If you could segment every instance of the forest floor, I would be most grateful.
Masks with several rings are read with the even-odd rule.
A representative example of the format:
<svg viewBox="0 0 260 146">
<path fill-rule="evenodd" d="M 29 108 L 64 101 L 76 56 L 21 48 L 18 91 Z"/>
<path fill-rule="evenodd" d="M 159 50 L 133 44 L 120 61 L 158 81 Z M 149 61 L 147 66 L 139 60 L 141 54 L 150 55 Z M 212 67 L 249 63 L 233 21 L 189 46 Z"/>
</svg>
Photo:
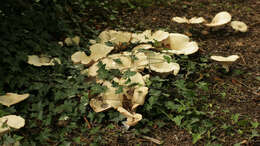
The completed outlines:
<svg viewBox="0 0 260 146">
<path fill-rule="evenodd" d="M 133 11 L 122 10 L 119 16 L 120 16 L 112 27 L 107 27 L 104 29 L 113 29 L 114 26 L 120 26 L 116 29 L 125 30 L 141 30 L 162 28 L 171 32 L 183 33 L 190 36 L 194 40 L 198 42 L 200 48 L 199 52 L 202 56 L 217 55 L 221 55 L 226 56 L 236 54 L 240 56 L 240 59 L 232 65 L 231 72 L 233 73 L 224 74 L 220 71 L 210 70 L 211 74 L 211 78 L 210 82 L 214 84 L 210 88 L 213 97 L 222 93 L 225 93 L 225 98 L 220 98 L 217 100 L 212 100 L 213 104 L 219 105 L 216 115 L 225 117 L 226 113 L 222 110 L 228 110 L 232 113 L 238 113 L 242 116 L 248 116 L 256 121 L 260 121 L 260 83 L 259 79 L 260 71 L 260 38 L 260 2 L 256 0 L 250 0 L 246 1 L 242 0 L 232 1 L 206 0 L 189 1 L 185 0 L 183 1 L 179 1 L 173 4 L 165 6 L 158 5 Z M 245 22 L 249 28 L 248 32 L 244 33 L 237 33 L 233 31 L 231 27 L 223 27 L 216 29 L 207 29 L 201 26 L 189 26 L 186 24 L 180 24 L 172 22 L 171 17 L 178 16 L 189 18 L 196 16 L 200 16 L 210 21 L 216 13 L 221 11 L 228 11 L 232 16 L 232 20 L 237 20 Z M 168 126 L 165 128 L 159 129 L 155 129 L 150 136 L 164 141 L 164 145 L 192 145 L 192 138 L 190 134 L 176 126 Z M 246 137 L 238 136 L 226 136 L 220 133 L 218 138 L 227 145 L 231 145 L 232 143 L 243 142 L 240 144 L 249 145 L 260 145 L 260 141 L 259 138 L 248 142 Z M 125 134 L 119 138 L 117 137 L 115 145 L 133 145 L 140 142 L 145 142 L 141 145 L 155 145 L 144 138 L 129 138 L 129 135 Z M 97 25 L 97 28 L 103 29 L 105 27 Z"/>
</svg>

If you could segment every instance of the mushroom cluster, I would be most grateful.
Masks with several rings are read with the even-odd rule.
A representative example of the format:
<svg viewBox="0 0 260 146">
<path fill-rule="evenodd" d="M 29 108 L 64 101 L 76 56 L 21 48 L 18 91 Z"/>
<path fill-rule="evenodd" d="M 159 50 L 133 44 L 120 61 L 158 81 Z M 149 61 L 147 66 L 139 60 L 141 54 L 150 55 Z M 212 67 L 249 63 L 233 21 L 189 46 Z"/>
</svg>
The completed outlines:
<svg viewBox="0 0 260 146">
<path fill-rule="evenodd" d="M 100 33 L 97 40 L 91 40 L 91 45 L 89 49 L 91 53 L 88 57 L 85 52 L 79 51 L 72 54 L 71 59 L 74 64 L 83 64 L 87 68 L 80 73 L 86 74 L 88 78 L 94 78 L 96 83 L 98 83 L 107 88 L 104 92 L 92 97 L 90 101 L 90 105 L 95 112 L 101 112 L 112 108 L 116 110 L 126 117 L 127 121 L 123 122 L 126 127 L 134 126 L 136 124 L 142 119 L 142 115 L 136 112 L 136 108 L 144 104 L 146 95 L 148 94 L 148 88 L 145 81 L 149 79 L 149 74 L 143 75 L 143 70 L 146 69 L 163 74 L 170 74 L 177 75 L 180 69 L 180 65 L 178 63 L 165 59 L 173 57 L 168 54 L 174 54 L 178 55 L 180 54 L 189 55 L 198 51 L 198 46 L 196 42 L 190 41 L 189 37 L 183 34 L 171 33 L 160 30 L 152 32 L 151 30 L 146 30 L 141 33 L 134 33 L 112 30 L 106 30 Z M 131 72 L 131 75 L 127 77 L 122 76 L 113 78 L 112 80 L 105 80 L 99 77 L 100 64 L 101 62 L 106 70 L 117 69 L 123 74 L 127 74 Z M 131 44 L 129 43 L 138 44 L 132 48 L 125 48 L 117 50 L 122 44 Z M 123 91 L 118 92 L 119 87 L 121 87 Z M 110 53 L 112 52 L 118 52 L 116 53 Z M 159 44 L 161 45 L 154 45 Z"/>
<path fill-rule="evenodd" d="M 197 24 L 204 23 L 205 26 L 210 27 L 215 27 L 222 26 L 230 22 L 232 18 L 231 14 L 225 11 L 224 11 L 217 13 L 213 19 L 212 19 L 210 23 L 207 23 L 205 19 L 202 17 L 194 17 L 190 19 L 188 19 L 185 17 L 173 17 L 172 20 L 174 22 L 180 23 Z M 247 26 L 244 22 L 238 21 L 232 21 L 230 24 L 231 26 L 235 31 L 246 32 L 248 27 Z"/>
</svg>

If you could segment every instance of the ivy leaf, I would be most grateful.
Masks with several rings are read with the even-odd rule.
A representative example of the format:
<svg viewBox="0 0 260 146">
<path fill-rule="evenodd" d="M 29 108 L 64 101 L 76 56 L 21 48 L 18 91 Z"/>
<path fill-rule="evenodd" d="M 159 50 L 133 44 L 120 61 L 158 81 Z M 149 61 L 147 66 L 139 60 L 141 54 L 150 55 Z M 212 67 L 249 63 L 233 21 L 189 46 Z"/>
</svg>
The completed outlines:
<svg viewBox="0 0 260 146">
<path fill-rule="evenodd" d="M 199 140 L 202 138 L 202 133 L 194 133 L 196 134 L 192 134 L 192 143 L 194 144 Z"/>
<path fill-rule="evenodd" d="M 181 124 L 181 120 L 185 117 L 180 115 L 178 116 L 177 116 L 174 118 L 173 119 L 177 126 L 180 126 Z"/>
<path fill-rule="evenodd" d="M 137 73 L 134 71 L 130 71 L 130 69 L 128 69 L 125 73 L 124 71 L 123 78 L 125 79 L 130 78 L 130 77 L 135 75 Z"/>
<path fill-rule="evenodd" d="M 121 60 L 122 59 L 116 58 L 118 59 L 114 59 L 112 60 L 118 64 L 122 65 L 123 64 Z"/>
</svg>

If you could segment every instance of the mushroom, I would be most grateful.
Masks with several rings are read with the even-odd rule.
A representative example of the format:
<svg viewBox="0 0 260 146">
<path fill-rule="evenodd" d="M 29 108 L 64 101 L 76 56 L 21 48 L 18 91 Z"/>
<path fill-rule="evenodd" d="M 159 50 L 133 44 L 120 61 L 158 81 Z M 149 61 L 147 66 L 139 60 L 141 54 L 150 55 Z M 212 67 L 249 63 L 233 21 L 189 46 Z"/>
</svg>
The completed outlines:
<svg viewBox="0 0 260 146">
<path fill-rule="evenodd" d="M 102 44 L 103 42 L 103 44 L 110 41 L 111 42 L 116 44 L 119 45 L 122 43 L 127 43 L 131 40 L 132 34 L 129 32 L 118 31 L 112 30 L 106 30 L 108 31 L 104 31 L 100 33 L 99 37 L 101 41 Z"/>
<path fill-rule="evenodd" d="M 229 66 L 232 62 L 236 61 L 239 57 L 238 55 L 232 55 L 230 56 L 225 57 L 221 56 L 211 56 L 210 58 L 213 60 L 217 61 L 221 63 L 224 69 L 226 69 L 227 72 L 229 72 Z"/>
<path fill-rule="evenodd" d="M 185 17 L 174 17 L 173 16 L 172 21 L 179 23 L 183 23 L 194 24 L 196 24 L 202 23 L 206 20 L 202 17 L 193 17 L 190 19 L 189 20 Z"/>
<path fill-rule="evenodd" d="M 123 115 L 127 118 L 127 121 L 123 122 L 123 123 L 125 126 L 127 130 L 130 126 L 133 126 L 137 124 L 142 118 L 142 115 L 137 113 L 133 113 L 133 114 L 129 112 L 125 109 L 122 107 L 118 107 L 117 110 Z"/>
<path fill-rule="evenodd" d="M 111 47 L 104 44 L 102 44 L 98 43 L 100 44 L 95 44 L 90 46 L 91 55 L 89 56 L 92 60 L 96 61 L 107 56 L 114 48 L 115 47 Z"/>
<path fill-rule="evenodd" d="M 113 107 L 103 101 L 103 99 L 93 98 L 90 100 L 90 105 L 92 109 L 96 112 L 101 112 L 111 108 Z"/>
<path fill-rule="evenodd" d="M 229 23 L 231 21 L 231 17 L 232 17 L 228 12 L 224 11 L 223 11 L 221 12 L 220 12 L 217 14 L 215 16 L 212 20 L 211 23 L 205 24 L 206 26 L 210 27 L 214 27 L 223 25 Z"/>
<path fill-rule="evenodd" d="M 242 32 L 246 32 L 248 29 L 247 25 L 243 22 L 241 21 L 232 21 L 230 25 L 231 25 L 231 26 L 234 30 Z"/>
<path fill-rule="evenodd" d="M 171 48 L 168 50 L 163 50 L 163 52 L 165 52 L 175 54 L 180 54 L 189 55 L 194 53 L 198 51 L 198 44 L 195 42 L 194 41 L 190 42 L 188 41 L 190 40 L 189 37 L 183 34 L 177 33 L 171 33 L 168 38 L 168 39 L 164 41 L 164 44 L 169 46 Z"/>
<path fill-rule="evenodd" d="M 170 33 L 161 30 L 157 30 L 159 31 L 154 32 L 151 37 L 151 40 L 154 41 L 154 40 L 160 42 L 168 38 L 169 34 Z"/>
<path fill-rule="evenodd" d="M 80 37 L 78 36 L 73 37 L 71 38 L 72 37 L 67 37 L 64 41 L 67 46 L 73 46 L 74 45 L 79 46 L 80 41 Z"/>
<path fill-rule="evenodd" d="M 8 116 L 1 117 L 0 120 L 0 134 L 2 134 L 10 130 L 11 130 L 11 128 L 15 129 L 19 129 L 23 127 L 24 127 L 25 123 L 25 121 L 22 117 L 14 115 L 6 115 Z"/>
<path fill-rule="evenodd" d="M 135 71 L 139 70 L 143 70 L 148 64 L 149 63 L 147 57 L 144 52 L 136 52 L 138 53 L 129 54 L 133 56 L 131 57 L 135 56 L 133 57 L 137 59 L 133 59 L 131 58 L 132 63 L 131 65 L 131 69 L 133 70 L 137 70 Z"/>
<path fill-rule="evenodd" d="M 72 62 L 75 64 L 79 64 L 80 63 L 81 64 L 88 65 L 92 60 L 90 57 L 85 54 L 86 53 L 82 51 L 78 51 L 74 53 L 71 57 Z"/>
<path fill-rule="evenodd" d="M 28 55 L 28 59 L 27 63 L 38 67 L 43 66 L 54 66 L 55 64 L 56 61 L 58 64 L 61 64 L 61 62 L 59 58 L 52 58 L 52 59 L 49 57 L 43 55 L 39 56 L 35 55 Z"/>
<path fill-rule="evenodd" d="M 132 36 L 131 43 L 138 43 L 136 42 L 142 43 L 146 43 L 152 40 L 150 39 L 152 35 L 152 34 L 151 30 L 145 30 L 144 32 L 140 33 L 133 33 Z"/>
<path fill-rule="evenodd" d="M 104 103 L 105 103 L 112 107 L 116 109 L 117 108 L 120 106 L 122 106 L 123 96 L 123 94 L 121 93 L 116 94 L 116 92 L 117 88 L 112 86 L 112 83 L 108 81 L 104 81 L 103 86 L 106 86 L 107 88 L 107 90 L 102 94 L 101 95 L 103 99 Z"/>
<path fill-rule="evenodd" d="M 169 56 L 168 55 L 154 52 L 152 52 L 147 56 L 148 58 L 149 64 L 149 68 L 154 71 L 156 72 L 163 73 L 168 73 L 173 71 L 173 74 L 176 75 L 177 75 L 180 69 L 180 68 L 179 64 L 171 62 L 168 63 L 165 59 L 165 57 L 171 57 Z"/>
<path fill-rule="evenodd" d="M 14 104 L 18 103 L 28 98 L 29 96 L 29 94 L 22 94 L 20 95 L 16 93 L 6 93 L 5 95 L 1 96 L 0 97 L 0 103 L 4 105 L 9 107 L 10 106 Z"/>
<path fill-rule="evenodd" d="M 144 50 L 147 50 L 152 48 L 154 47 L 150 44 L 141 44 L 137 46 L 132 49 L 132 52 L 136 52 Z"/>
<path fill-rule="evenodd" d="M 148 88 L 146 87 L 139 87 L 135 89 L 134 92 L 132 100 L 133 107 L 132 105 L 132 110 L 135 110 L 139 105 L 143 105 L 145 100 L 145 98 L 148 93 Z"/>
</svg>

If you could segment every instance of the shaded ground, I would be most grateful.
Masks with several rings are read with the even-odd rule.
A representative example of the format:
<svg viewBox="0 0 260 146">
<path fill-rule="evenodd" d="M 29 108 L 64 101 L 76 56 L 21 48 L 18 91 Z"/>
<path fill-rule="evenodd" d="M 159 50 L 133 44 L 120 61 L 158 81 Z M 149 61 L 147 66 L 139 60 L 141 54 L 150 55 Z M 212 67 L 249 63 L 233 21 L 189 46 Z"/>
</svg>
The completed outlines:
<svg viewBox="0 0 260 146">
<path fill-rule="evenodd" d="M 155 6 L 142 9 L 138 9 L 135 11 L 122 10 L 119 23 L 120 28 L 127 30 L 135 30 L 156 29 L 161 28 L 171 32 L 184 33 L 191 36 L 193 40 L 199 42 L 201 56 L 202 55 L 208 56 L 213 55 L 225 55 L 237 54 L 241 57 L 236 63 L 232 65 L 231 72 L 233 73 L 225 74 L 221 71 L 211 70 L 209 71 L 211 78 L 210 82 L 213 83 L 212 88 L 212 104 L 218 105 L 218 107 L 216 115 L 225 117 L 226 116 L 223 110 L 230 110 L 230 113 L 240 113 L 242 117 L 244 116 L 248 116 L 255 120 L 260 121 L 260 81 L 255 78 L 260 75 L 260 43 L 259 39 L 260 21 L 260 2 L 256 0 L 234 0 L 230 1 L 208 0 L 186 1 L 179 1 L 168 6 Z M 185 16 L 188 18 L 195 16 L 201 16 L 210 21 L 219 11 L 229 11 L 233 17 L 232 20 L 238 20 L 243 21 L 248 24 L 250 30 L 246 33 L 235 33 L 230 26 L 226 25 L 227 26 L 215 29 L 207 29 L 203 26 L 190 26 L 183 24 L 179 24 L 171 22 L 171 18 L 174 16 Z M 161 139 L 165 142 L 164 145 L 192 145 L 192 138 L 188 133 L 176 127 L 170 127 L 162 129 L 155 129 L 154 133 L 149 136 Z M 246 138 L 242 136 L 233 136 L 225 137 L 223 134 L 219 133 L 218 138 L 226 145 L 230 145 L 245 140 Z M 142 141 L 142 139 L 128 139 L 118 141 L 117 145 L 132 145 Z M 260 145 L 259 138 L 251 141 L 245 141 L 245 145 Z M 144 145 L 151 145 L 154 144 L 143 139 Z M 218 98 L 222 93 L 226 94 L 224 99 Z"/>
</svg>

